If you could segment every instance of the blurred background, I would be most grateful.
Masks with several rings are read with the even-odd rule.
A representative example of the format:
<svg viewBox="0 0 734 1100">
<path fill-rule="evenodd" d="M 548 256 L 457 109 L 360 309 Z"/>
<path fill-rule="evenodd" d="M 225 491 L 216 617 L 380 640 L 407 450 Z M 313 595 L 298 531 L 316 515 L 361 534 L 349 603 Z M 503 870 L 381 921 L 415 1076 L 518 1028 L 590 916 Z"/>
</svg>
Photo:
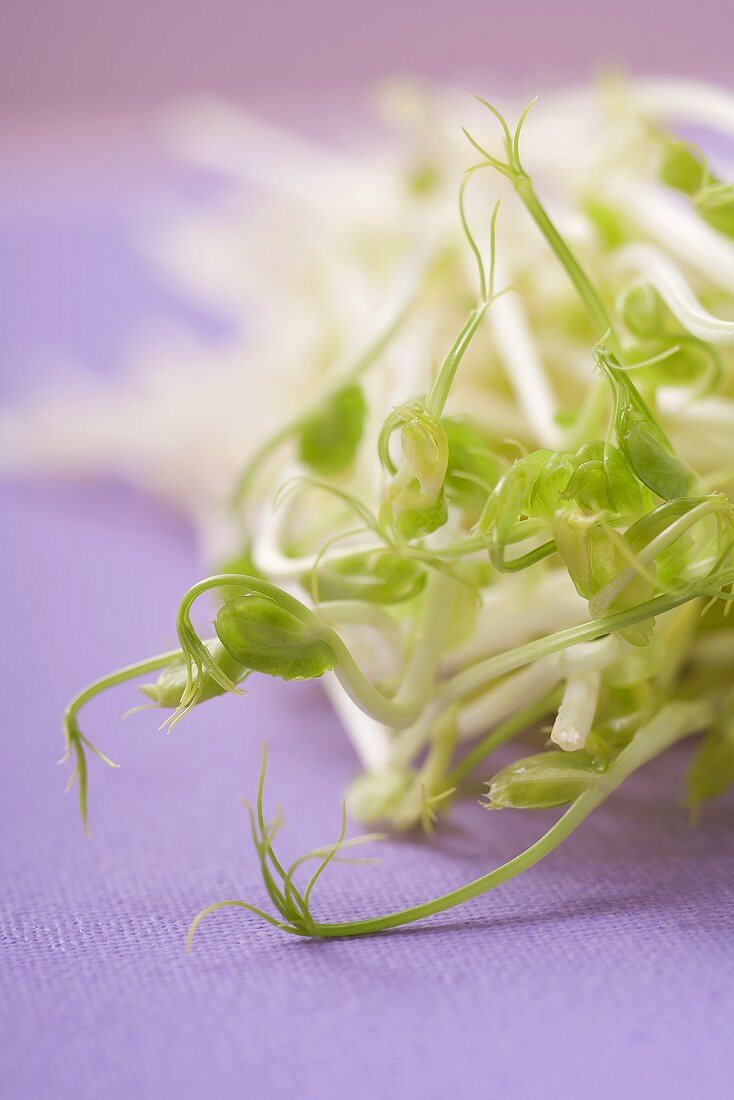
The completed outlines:
<svg viewBox="0 0 734 1100">
<path fill-rule="evenodd" d="M 2 333 L 4 374 L 22 361 L 24 374 L 32 369 L 30 345 L 83 353 L 90 363 L 113 355 L 144 295 L 142 286 L 130 291 L 139 301 L 119 303 L 119 282 L 133 261 L 118 236 L 119 252 L 110 239 L 100 240 L 96 255 L 74 233 L 73 226 L 109 218 L 117 226 L 155 199 L 165 157 L 156 113 L 185 96 L 203 93 L 224 96 L 256 112 L 304 130 L 324 130 L 326 119 L 364 103 L 373 82 L 396 76 L 439 78 L 461 86 L 512 89 L 529 95 L 590 78 L 602 67 L 615 64 L 633 73 L 690 76 L 731 83 L 731 6 L 728 0 L 700 0 L 693 7 L 660 0 L 453 0 L 374 0 L 369 5 L 330 0 L 273 0 L 268 4 L 239 0 L 130 0 L 123 4 L 94 0 L 4 0 L 0 7 L 0 219 L 5 307 Z M 89 333 L 89 308 L 106 312 L 105 335 Z"/>
<path fill-rule="evenodd" d="M 154 105 L 177 93 L 206 90 L 261 103 L 287 96 L 339 95 L 391 74 L 449 78 L 479 76 L 537 85 L 588 77 L 601 62 L 612 61 L 639 72 L 702 76 L 717 81 L 730 77 L 729 35 L 731 15 L 728 0 L 702 0 L 692 8 L 656 0 L 597 2 L 590 0 L 458 0 L 375 0 L 367 6 L 334 0 L 273 0 L 269 5 L 239 0 L 129 0 L 124 4 L 82 0 L 5 0 L 2 6 L 2 107 L 7 120 L 19 126 L 76 115 L 89 116 L 130 112 Z"/>
<path fill-rule="evenodd" d="M 232 318 L 219 302 L 189 292 L 164 269 L 156 250 L 161 229 L 221 194 L 223 179 L 184 164 L 170 137 L 170 113 L 195 96 L 219 97 L 269 121 L 334 145 L 369 123 L 374 85 L 392 78 L 436 79 L 462 89 L 527 96 L 577 84 L 611 67 L 634 74 L 690 76 L 730 84 L 731 4 L 726 0 L 699 0 L 694 9 L 657 0 L 605 2 L 598 0 L 455 0 L 376 0 L 368 5 L 329 0 L 276 0 L 267 4 L 236 0 L 128 0 L 123 4 L 86 0 L 4 0 L 0 7 L 0 274 L 4 290 L 0 337 L 1 393 L 17 396 L 54 381 L 77 382 L 159 354 L 155 335 L 165 333 L 165 347 L 189 356 L 188 338 L 215 342 L 230 335 Z"/>
</svg>

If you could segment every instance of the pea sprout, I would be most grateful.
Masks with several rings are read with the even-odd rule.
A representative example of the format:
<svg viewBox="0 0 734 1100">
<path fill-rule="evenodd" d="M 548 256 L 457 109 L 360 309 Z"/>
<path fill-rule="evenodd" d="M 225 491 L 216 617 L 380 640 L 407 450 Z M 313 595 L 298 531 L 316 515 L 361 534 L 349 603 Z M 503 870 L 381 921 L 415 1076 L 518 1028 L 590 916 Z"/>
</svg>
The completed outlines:
<svg viewBox="0 0 734 1100">
<path fill-rule="evenodd" d="M 111 764 L 78 727 L 79 709 L 103 690 L 150 672 L 160 675 L 142 691 L 168 714 L 169 729 L 216 695 L 241 693 L 248 676 L 262 674 L 287 680 L 322 679 L 358 717 L 371 741 L 368 767 L 349 784 L 337 838 L 285 867 L 274 848 L 280 820 L 265 820 L 266 747 L 250 829 L 271 911 L 235 898 L 204 907 L 190 927 L 188 947 L 203 919 L 226 907 L 243 909 L 289 935 L 333 938 L 385 931 L 451 909 L 527 870 L 557 847 L 636 770 L 685 736 L 704 733 L 689 774 L 687 797 L 692 815 L 734 781 L 734 706 L 728 679 L 734 643 L 729 612 L 734 586 L 734 508 L 710 468 L 700 469 L 691 445 L 684 456 L 665 423 L 666 394 L 677 388 L 702 405 L 727 384 L 734 330 L 704 280 L 695 287 L 661 246 L 639 241 L 611 192 L 585 205 L 597 248 L 579 254 L 539 196 L 520 152 L 533 100 L 512 128 L 492 103 L 477 97 L 498 129 L 504 153 L 496 155 L 467 129 L 464 134 L 479 160 L 468 168 L 458 190 L 458 221 L 478 284 L 445 342 L 437 371 L 424 366 L 424 388 L 388 406 L 369 389 L 367 374 L 389 355 L 429 288 L 441 249 L 416 260 L 410 288 L 364 349 L 311 408 L 274 434 L 243 468 L 231 498 L 244 526 L 233 565 L 195 584 L 182 598 L 176 624 L 180 648 L 99 679 L 75 698 L 65 716 L 67 754 L 75 760 L 83 822 L 87 821 L 87 749 Z M 572 411 L 549 422 L 545 403 L 516 437 L 453 403 L 465 373 L 481 381 L 497 348 L 484 322 L 501 296 L 529 297 L 524 281 L 496 288 L 503 271 L 499 201 L 485 200 L 483 234 L 470 226 L 466 191 L 493 173 L 509 185 L 568 285 L 568 323 L 585 369 L 583 394 Z M 554 825 L 524 852 L 456 890 L 403 910 L 346 922 L 322 919 L 313 909 L 314 889 L 331 864 L 382 833 L 346 839 L 347 813 L 386 830 L 435 829 L 479 773 L 486 778 L 486 808 L 564 808 Z M 647 126 L 641 138 L 664 186 L 686 196 L 686 214 L 730 246 L 732 187 L 713 174 L 701 152 Z M 274 477 L 257 522 L 243 523 L 254 479 L 286 448 L 293 463 Z M 218 599 L 213 638 L 201 638 L 193 622 L 194 605 L 208 593 Z M 510 743 L 517 758 L 497 771 L 492 755 Z M 548 331 L 562 322 L 536 317 L 531 323 Z"/>
</svg>

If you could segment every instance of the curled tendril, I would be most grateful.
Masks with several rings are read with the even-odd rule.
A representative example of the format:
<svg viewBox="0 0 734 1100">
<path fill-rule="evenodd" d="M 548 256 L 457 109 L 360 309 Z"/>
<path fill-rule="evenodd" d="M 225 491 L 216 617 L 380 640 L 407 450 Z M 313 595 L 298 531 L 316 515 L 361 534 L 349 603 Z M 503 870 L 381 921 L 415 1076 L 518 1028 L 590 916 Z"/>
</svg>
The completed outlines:
<svg viewBox="0 0 734 1100">
<path fill-rule="evenodd" d="M 208 905 L 197 914 L 189 928 L 187 938 L 187 951 L 191 951 L 195 934 L 202 921 L 211 915 L 225 908 L 240 908 L 284 932 L 299 936 L 313 936 L 318 925 L 311 912 L 311 899 L 315 886 L 330 864 L 340 859 L 341 853 L 357 846 L 386 839 L 383 833 L 371 833 L 346 840 L 346 804 L 342 802 L 341 821 L 338 837 L 333 843 L 310 851 L 299 857 L 286 869 L 277 856 L 273 843 L 281 822 L 281 814 L 270 824 L 266 823 L 263 806 L 265 781 L 267 766 L 267 749 L 264 741 L 255 809 L 246 804 L 250 820 L 253 843 L 257 852 L 264 885 L 278 917 L 273 915 L 247 902 L 235 899 L 228 899 Z M 295 881 L 296 874 L 304 864 L 316 860 L 318 865 L 309 878 L 304 889 L 299 890 Z"/>
</svg>

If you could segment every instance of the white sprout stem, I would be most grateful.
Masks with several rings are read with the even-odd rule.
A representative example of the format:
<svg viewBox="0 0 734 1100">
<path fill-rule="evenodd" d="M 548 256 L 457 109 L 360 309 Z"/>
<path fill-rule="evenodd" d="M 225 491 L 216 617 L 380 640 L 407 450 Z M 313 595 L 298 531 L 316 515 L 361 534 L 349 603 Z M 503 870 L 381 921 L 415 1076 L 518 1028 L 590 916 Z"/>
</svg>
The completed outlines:
<svg viewBox="0 0 734 1100">
<path fill-rule="evenodd" d="M 404 676 L 395 696 L 396 704 L 408 704 L 429 694 L 435 680 L 443 650 L 447 622 L 450 612 L 452 595 L 459 583 L 443 573 L 433 572 L 428 576 L 423 595 L 423 605 L 413 641 L 413 649 L 406 663 Z"/>
<path fill-rule="evenodd" d="M 380 772 L 390 763 L 393 751 L 393 738 L 390 730 L 367 714 L 352 700 L 333 673 L 329 672 L 321 679 L 327 696 L 350 740 L 363 768 L 369 772 Z"/>
<path fill-rule="evenodd" d="M 613 634 L 603 638 L 569 647 L 559 655 L 559 664 L 566 683 L 560 706 L 551 733 L 551 740 L 566 752 L 584 748 L 590 732 L 596 711 L 601 685 L 601 672 L 619 658 L 620 642 Z"/>
<path fill-rule="evenodd" d="M 364 185 L 364 178 L 354 160 L 296 136 L 286 130 L 263 121 L 216 99 L 201 97 L 163 116 L 163 127 L 170 145 L 180 155 L 203 167 L 235 180 L 247 181 L 296 201 L 300 205 L 306 204 L 323 210 L 333 207 L 334 194 L 338 194 L 341 186 L 356 188 Z M 330 186 L 325 186 L 325 177 L 330 178 Z"/>
<path fill-rule="evenodd" d="M 643 79 L 632 81 L 629 88 L 630 96 L 641 113 L 650 116 L 690 123 L 711 128 L 734 137 L 734 95 L 723 88 L 697 81 L 674 79 Z"/>
<path fill-rule="evenodd" d="M 253 538 L 252 553 L 255 564 L 265 574 L 275 580 L 297 579 L 310 572 L 316 565 L 335 561 L 357 554 L 365 553 L 385 547 L 385 543 L 377 537 L 366 538 L 361 541 L 333 547 L 321 553 L 293 556 L 285 554 L 281 548 L 290 515 L 289 499 L 280 501 L 277 507 L 273 506 L 275 499 L 286 484 L 309 473 L 304 467 L 293 465 L 284 470 L 280 484 L 264 507 Z"/>
<path fill-rule="evenodd" d="M 356 600 L 335 600 L 321 605 L 318 610 L 321 617 L 332 626 L 345 628 L 360 627 L 369 629 L 374 636 L 386 658 L 392 672 L 399 668 L 403 658 L 403 647 L 400 627 L 396 620 L 379 606 Z"/>
<path fill-rule="evenodd" d="M 469 741 L 487 732 L 519 709 L 539 700 L 561 681 L 562 676 L 557 656 L 553 655 L 507 676 L 504 680 L 481 695 L 462 706 L 457 719 L 459 740 Z"/>
<path fill-rule="evenodd" d="M 651 237 L 683 261 L 693 267 L 721 288 L 734 294 L 734 245 L 721 234 L 706 224 L 675 195 L 662 186 L 632 178 L 619 176 L 605 186 L 605 193 L 610 201 L 621 208 L 643 233 Z"/>
<path fill-rule="evenodd" d="M 482 603 L 471 638 L 461 646 L 445 655 L 442 664 L 442 671 L 449 674 L 473 664 L 480 659 L 515 647 L 534 638 L 558 629 L 580 625 L 588 616 L 588 605 L 576 591 L 565 570 L 555 569 L 547 571 L 532 584 L 521 574 L 506 576 L 482 595 Z"/>
<path fill-rule="evenodd" d="M 699 302 L 680 269 L 658 249 L 646 244 L 635 244 L 626 247 L 617 254 L 617 261 L 620 266 L 633 269 L 656 290 L 667 306 L 683 327 L 694 336 L 708 343 L 724 346 L 734 346 L 734 321 L 722 319 L 711 314 Z"/>
<path fill-rule="evenodd" d="M 562 433 L 555 420 L 556 403 L 541 361 L 518 293 L 513 291 L 502 295 L 493 302 L 487 316 L 487 322 L 514 392 L 541 445 L 556 449 L 562 445 Z M 498 286 L 505 286 L 508 282 L 507 273 L 503 270 L 499 255 L 495 260 L 495 278 Z"/>
<path fill-rule="evenodd" d="M 352 699 L 345 703 L 348 686 L 338 674 L 327 688 L 333 704 L 344 722 L 355 749 L 367 770 L 378 771 L 399 755 L 411 759 L 424 743 L 430 730 L 435 708 L 428 706 L 425 713 L 414 723 L 404 728 L 398 738 L 391 734 L 388 727 L 361 713 L 357 704 Z M 427 581 L 421 618 L 413 643 L 413 649 L 407 661 L 401 683 L 394 700 L 397 705 L 409 705 L 417 699 L 428 696 L 436 676 L 444 643 L 446 614 L 450 607 L 450 590 L 457 582 L 441 574 L 433 574 Z"/>
<path fill-rule="evenodd" d="M 593 672 L 585 675 L 572 677 L 567 680 L 557 715 L 552 728 L 551 739 L 560 748 L 565 751 L 572 751 L 584 748 L 592 726 L 597 706 L 601 682 L 600 672 Z"/>
<path fill-rule="evenodd" d="M 561 652 L 559 656 L 563 675 L 569 678 L 600 672 L 615 662 L 619 658 L 620 646 L 619 639 L 613 635 L 608 636 L 588 642 L 578 643 Z"/>
<path fill-rule="evenodd" d="M 701 399 L 692 404 L 689 395 L 671 387 L 659 387 L 657 393 L 659 409 L 667 416 L 681 421 L 681 427 L 690 427 L 695 425 L 703 429 L 718 430 L 722 433 L 723 440 L 730 438 L 734 428 L 734 402 L 726 398 L 712 397 Z M 703 439 L 699 439 L 699 443 L 706 443 L 705 434 Z"/>
</svg>

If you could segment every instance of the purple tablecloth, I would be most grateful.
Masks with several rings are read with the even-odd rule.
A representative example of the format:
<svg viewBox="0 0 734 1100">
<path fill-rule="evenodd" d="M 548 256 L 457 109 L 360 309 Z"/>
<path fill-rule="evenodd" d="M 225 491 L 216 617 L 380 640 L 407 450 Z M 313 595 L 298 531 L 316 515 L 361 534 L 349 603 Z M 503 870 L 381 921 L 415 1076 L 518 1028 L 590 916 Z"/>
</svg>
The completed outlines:
<svg viewBox="0 0 734 1100">
<path fill-rule="evenodd" d="M 490 895 L 419 926 L 362 941 L 295 941 L 239 912 L 224 913 L 202 926 L 191 959 L 183 951 L 187 923 L 202 905 L 225 896 L 265 900 L 238 795 L 254 793 L 262 738 L 270 745 L 269 804 L 283 803 L 288 824 L 281 841 L 286 856 L 335 837 L 340 794 L 356 764 L 349 746 L 315 685 L 290 686 L 255 678 L 246 699 L 218 699 L 166 736 L 150 711 L 117 721 L 136 695 L 124 687 L 88 709 L 84 719 L 93 738 L 123 766 L 115 773 L 91 762 L 91 841 L 83 838 L 73 796 L 63 796 L 60 717 L 66 699 L 89 678 L 172 644 L 176 600 L 200 572 L 188 534 L 177 522 L 118 486 L 59 488 L 14 486 L 3 488 L 3 717 L 5 750 L 0 775 L 1 1094 L 14 1097 L 352 1097 L 725 1097 L 734 1083 L 732 886 L 734 807 L 729 799 L 711 807 L 698 830 L 690 830 L 678 802 L 687 749 L 672 753 L 635 777 L 559 851 L 531 872 Z M 176 308 L 123 245 L 129 207 L 116 195 L 106 203 L 57 208 L 41 220 L 30 210 L 2 231 L 16 305 L 3 333 L 11 364 L 35 336 L 48 345 L 56 336 L 103 368 L 118 356 L 120 332 L 151 306 L 163 313 Z M 470 804 L 430 843 L 414 838 L 385 847 L 379 866 L 334 868 L 319 886 L 315 907 L 325 918 L 372 914 L 428 898 L 479 874 L 524 846 L 545 824 L 544 815 L 489 814 Z"/>
</svg>

